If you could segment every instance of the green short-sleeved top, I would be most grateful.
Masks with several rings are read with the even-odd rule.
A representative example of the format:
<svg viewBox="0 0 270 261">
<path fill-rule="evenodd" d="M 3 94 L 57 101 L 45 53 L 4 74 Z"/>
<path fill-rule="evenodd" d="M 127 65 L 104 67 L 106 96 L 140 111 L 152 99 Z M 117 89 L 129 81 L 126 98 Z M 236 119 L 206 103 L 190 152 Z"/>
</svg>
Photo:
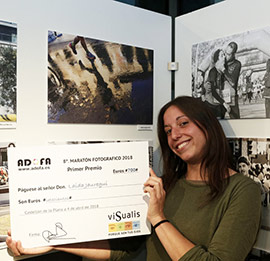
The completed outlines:
<svg viewBox="0 0 270 261">
<path fill-rule="evenodd" d="M 230 177 L 230 181 L 223 194 L 218 198 L 208 204 L 203 206 L 203 201 L 209 192 L 209 186 L 202 182 L 187 181 L 183 178 L 179 179 L 172 190 L 167 196 L 164 211 L 166 218 L 187 238 L 196 245 L 182 257 L 180 261 L 216 260 L 229 261 L 239 261 L 244 260 L 255 242 L 260 225 L 261 205 L 261 195 L 259 186 L 252 180 L 240 174 L 236 174 Z M 171 260 L 154 232 L 147 239 L 146 245 L 147 251 L 147 260 L 152 261 L 162 261 Z M 112 260 L 121 260 L 126 255 L 125 251 L 117 251 L 114 245 L 111 256 Z M 121 249 L 129 248 L 129 240 L 125 240 L 125 245 L 121 244 Z M 134 237 L 130 240 L 131 244 L 142 239 Z"/>
</svg>

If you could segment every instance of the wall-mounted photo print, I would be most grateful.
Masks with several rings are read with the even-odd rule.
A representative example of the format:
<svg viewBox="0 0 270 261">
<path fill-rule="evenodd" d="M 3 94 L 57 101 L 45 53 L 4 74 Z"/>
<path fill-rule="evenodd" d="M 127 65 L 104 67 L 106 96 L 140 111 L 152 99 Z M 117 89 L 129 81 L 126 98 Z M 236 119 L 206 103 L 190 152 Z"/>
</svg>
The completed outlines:
<svg viewBox="0 0 270 261">
<path fill-rule="evenodd" d="M 261 192 L 261 201 L 263 213 L 261 227 L 266 230 L 270 230 L 270 166 L 270 139 L 252 138 L 228 138 L 229 144 L 233 153 L 235 168 L 240 173 L 250 178 L 260 186 Z"/>
<path fill-rule="evenodd" d="M 0 249 L 5 248 L 6 246 L 5 241 L 5 237 L 7 234 L 8 229 L 10 229 L 10 209 L 9 204 L 10 206 L 9 195 L 9 178 L 8 165 L 7 148 L 10 147 L 15 147 L 15 144 L 11 142 L 0 142 Z"/>
<path fill-rule="evenodd" d="M 16 128 L 16 120 L 17 110 L 16 106 L 17 102 L 17 74 L 16 70 L 17 64 L 17 26 L 15 23 L 7 22 L 0 20 L 0 128 Z"/>
<path fill-rule="evenodd" d="M 218 119 L 234 119 L 257 118 L 270 118 L 270 26 L 259 30 L 247 31 L 243 33 L 213 40 L 196 44 L 192 46 L 192 95 L 203 100 L 213 111 Z"/>
<path fill-rule="evenodd" d="M 103 41 L 86 37 L 61 33 L 54 31 L 48 31 L 48 123 L 83 123 L 106 124 L 153 124 L 153 50 L 132 46 L 122 44 Z"/>
</svg>

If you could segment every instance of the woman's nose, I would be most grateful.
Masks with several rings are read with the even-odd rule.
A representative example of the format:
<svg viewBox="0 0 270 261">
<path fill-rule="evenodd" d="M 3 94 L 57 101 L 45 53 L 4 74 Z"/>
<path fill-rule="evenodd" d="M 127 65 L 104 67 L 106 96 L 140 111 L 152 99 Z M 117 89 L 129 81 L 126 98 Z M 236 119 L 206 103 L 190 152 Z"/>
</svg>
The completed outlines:
<svg viewBox="0 0 270 261">
<path fill-rule="evenodd" d="M 182 135 L 182 134 L 179 128 L 173 128 L 172 131 L 172 138 L 175 140 L 179 139 Z"/>
</svg>

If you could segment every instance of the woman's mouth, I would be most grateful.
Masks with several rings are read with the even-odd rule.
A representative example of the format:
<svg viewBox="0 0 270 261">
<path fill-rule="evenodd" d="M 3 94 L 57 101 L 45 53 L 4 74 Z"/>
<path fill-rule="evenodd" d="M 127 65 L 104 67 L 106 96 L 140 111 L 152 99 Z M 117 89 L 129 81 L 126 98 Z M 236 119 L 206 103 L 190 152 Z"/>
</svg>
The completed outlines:
<svg viewBox="0 0 270 261">
<path fill-rule="evenodd" d="M 183 142 L 177 146 L 177 149 L 181 149 L 186 146 L 189 142 L 190 141 L 187 141 Z"/>
</svg>

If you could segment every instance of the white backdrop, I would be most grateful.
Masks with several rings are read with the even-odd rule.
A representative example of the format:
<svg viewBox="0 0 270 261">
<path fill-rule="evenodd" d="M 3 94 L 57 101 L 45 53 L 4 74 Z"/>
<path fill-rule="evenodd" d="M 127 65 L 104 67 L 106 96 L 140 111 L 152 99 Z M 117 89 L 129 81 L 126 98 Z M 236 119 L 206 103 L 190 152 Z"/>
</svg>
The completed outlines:
<svg viewBox="0 0 270 261">
<path fill-rule="evenodd" d="M 66 141 L 113 140 L 154 140 L 154 149 L 157 148 L 156 138 L 156 120 L 158 111 L 163 104 L 170 100 L 171 94 L 171 76 L 166 67 L 171 58 L 171 17 L 159 14 L 110 0 L 20 0 L 0 0 L 1 7 L 0 12 L 0 20 L 17 23 L 18 34 L 17 39 L 17 86 L 17 129 L 0 129 L 1 137 L 0 141 L 15 142 L 17 146 L 27 146 L 46 145 L 51 141 L 61 142 Z M 82 35 L 87 37 L 111 42 L 115 42 L 154 50 L 154 121 L 153 131 L 138 131 L 136 125 L 106 125 L 84 124 L 47 124 L 47 81 L 48 29 L 75 35 Z M 0 260 L 9 260 L 5 250 L 0 250 Z"/>
<path fill-rule="evenodd" d="M 91 38 L 141 47 L 154 50 L 154 124 L 156 120 L 156 114 L 161 105 L 170 99 L 170 74 L 167 70 L 167 63 L 170 59 L 171 53 L 171 18 L 167 16 L 109 0 L 68 0 L 64 1 L 58 0 L 21 0 L 5 1 L 1 0 L 0 20 L 8 21 L 17 23 L 18 33 L 18 65 L 17 74 L 18 78 L 17 121 L 17 130 L 1 130 L 1 141 L 7 141 L 14 140 L 18 146 L 46 145 L 48 141 L 85 140 L 140 139 L 153 139 L 154 131 L 137 131 L 136 125 L 105 125 L 83 124 L 47 124 L 47 37 L 48 29 L 75 35 L 81 35 Z"/>
<path fill-rule="evenodd" d="M 229 1 L 227 0 L 180 17 L 176 18 L 176 56 L 175 60 L 179 62 L 179 71 L 176 72 L 175 80 L 176 84 L 176 95 L 191 95 L 191 49 L 192 45 L 197 43 L 211 40 L 251 30 L 259 29 L 269 25 L 270 19 L 268 11 L 270 7 L 270 2 L 266 0 L 253 1 L 251 0 L 245 0 Z M 269 136 L 270 121 L 267 119 L 244 119 L 238 120 L 220 121 L 224 128 L 225 132 L 228 137 L 265 137 Z"/>
<path fill-rule="evenodd" d="M 228 0 L 188 14 L 180 17 L 176 18 L 176 56 L 175 60 L 179 63 L 179 71 L 176 72 L 175 80 L 176 84 L 175 91 L 175 96 L 182 95 L 191 95 L 191 49 L 192 45 L 197 43 L 211 40 L 251 30 L 259 29 L 270 25 L 270 18 L 269 14 L 270 4 L 269 0 L 260 0 L 256 1 L 250 0 L 246 0 L 228 1 Z M 227 137 L 255 137 L 270 138 L 270 119 L 242 119 L 240 120 L 222 120 L 221 123 Z M 270 251 L 270 233 L 266 231 L 261 231 L 257 244 L 259 249 Z"/>
</svg>

